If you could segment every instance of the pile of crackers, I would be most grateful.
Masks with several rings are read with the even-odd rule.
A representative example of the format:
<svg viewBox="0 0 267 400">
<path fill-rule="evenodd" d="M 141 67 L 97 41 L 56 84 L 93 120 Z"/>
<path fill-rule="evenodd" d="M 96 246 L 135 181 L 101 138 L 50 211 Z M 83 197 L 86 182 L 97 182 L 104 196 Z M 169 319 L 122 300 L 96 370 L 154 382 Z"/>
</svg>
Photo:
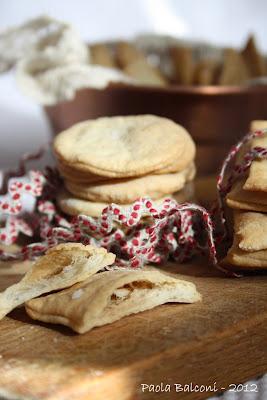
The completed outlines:
<svg viewBox="0 0 267 400">
<path fill-rule="evenodd" d="M 160 68 L 150 63 L 145 53 L 130 42 L 124 42 L 122 41 L 117 43 L 114 49 L 105 44 L 97 44 L 90 46 L 91 62 L 93 64 L 111 68 L 117 68 L 130 77 L 138 81 L 138 83 L 146 85 L 165 86 L 168 84 L 168 79 L 160 69 Z"/>
<path fill-rule="evenodd" d="M 146 268 L 146 270 L 123 269 L 107 270 L 115 260 L 115 255 L 102 248 L 98 248 L 91 246 L 86 246 L 80 243 L 64 243 L 49 249 L 45 255 L 39 258 L 25 275 L 20 282 L 9 287 L 0 294 L 0 320 L 16 307 L 24 304 L 28 315 L 35 320 L 68 326 L 78 333 L 84 333 L 95 327 L 111 323 L 127 315 L 147 310 L 168 302 L 192 303 L 199 301 L 201 297 L 193 283 L 181 280 L 174 276 L 153 268 Z"/>
<path fill-rule="evenodd" d="M 195 155 L 195 145 L 189 133 L 181 126 L 168 119 L 152 115 L 141 115 L 139 116 L 126 116 L 101 118 L 80 123 L 59 134 L 54 141 L 54 151 L 57 161 L 57 165 L 64 181 L 64 188 L 58 195 L 57 202 L 60 209 L 68 215 L 77 215 L 81 214 L 93 217 L 99 217 L 104 209 L 112 202 L 126 208 L 139 198 L 147 197 L 161 204 L 164 198 L 175 196 L 176 201 L 183 202 L 191 200 L 193 193 L 191 182 L 195 175 L 194 159 Z"/>
<path fill-rule="evenodd" d="M 92 64 L 100 65 L 105 67 L 118 68 L 127 75 L 136 80 L 139 84 L 146 85 L 165 86 L 174 84 L 179 85 L 241 85 L 252 79 L 267 75 L 267 65 L 266 60 L 257 47 L 254 37 L 250 36 L 247 41 L 246 45 L 240 51 L 232 48 L 224 48 L 220 57 L 212 56 L 188 45 L 171 45 L 166 48 L 169 67 L 167 71 L 162 68 L 162 63 L 160 59 L 155 63 L 150 60 L 157 60 L 157 54 L 147 54 L 133 43 L 121 41 L 113 45 L 109 45 L 102 43 L 90 46 Z"/>
<path fill-rule="evenodd" d="M 267 269 L 267 198 L 266 194 L 267 190 L 267 160 L 263 159 L 255 159 L 251 165 L 248 174 L 240 180 L 236 182 L 226 198 L 227 205 L 233 210 L 234 227 L 233 238 L 233 243 L 224 262 L 229 266 L 234 266 L 235 269 Z M 257 146 L 263 148 L 267 147 L 267 137 L 265 135 L 252 139 L 244 150 L 244 152 Z M 259 130 L 267 128 L 267 121 L 254 121 L 251 126 L 251 131 Z"/>
</svg>

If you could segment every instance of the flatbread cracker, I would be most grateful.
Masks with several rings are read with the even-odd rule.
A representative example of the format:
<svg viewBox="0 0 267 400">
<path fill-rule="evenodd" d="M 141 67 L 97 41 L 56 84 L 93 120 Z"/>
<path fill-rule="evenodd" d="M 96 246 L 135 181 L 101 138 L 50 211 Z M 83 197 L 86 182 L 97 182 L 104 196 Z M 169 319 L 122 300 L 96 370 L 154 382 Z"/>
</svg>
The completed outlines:
<svg viewBox="0 0 267 400">
<path fill-rule="evenodd" d="M 252 163 L 249 171 L 249 175 L 244 185 L 244 190 L 261 190 L 265 192 L 267 191 L 267 185 L 265 182 L 267 167 L 267 160 L 254 160 Z M 261 120 L 253 120 L 250 125 L 250 129 L 252 132 L 258 130 L 267 129 L 267 121 Z M 257 146 L 262 147 L 267 147 L 267 136 L 265 136 L 253 139 L 250 144 L 250 148 Z"/>
<path fill-rule="evenodd" d="M 254 251 L 248 252 L 250 251 L 245 251 L 239 248 L 237 239 L 235 239 L 233 244 L 224 260 L 222 261 L 222 265 L 230 266 L 233 265 L 234 269 L 238 269 L 243 270 L 243 269 L 250 270 L 267 269 L 267 250 Z"/>
<path fill-rule="evenodd" d="M 196 65 L 194 70 L 194 74 L 193 83 L 197 85 L 211 85 L 215 83 L 215 79 L 217 70 L 218 68 L 218 64 L 216 61 L 212 60 L 200 60 Z"/>
<path fill-rule="evenodd" d="M 108 46 L 104 44 L 95 44 L 90 46 L 90 59 L 92 64 L 100 65 L 106 67 L 112 68 L 116 68 L 117 66 L 114 55 L 112 53 Z"/>
<path fill-rule="evenodd" d="M 265 193 L 258 191 L 252 191 L 244 190 L 243 188 L 247 178 L 245 178 L 235 183 L 231 191 L 227 194 L 226 201 L 227 205 L 231 208 L 243 210 L 249 210 L 254 211 L 267 212 L 267 197 Z"/>
<path fill-rule="evenodd" d="M 160 170 L 171 165 L 175 162 L 178 171 L 184 169 L 195 157 L 195 146 L 193 140 L 184 128 L 170 120 L 152 115 L 139 115 L 141 116 L 107 117 L 86 121 L 75 125 L 57 136 L 54 141 L 54 151 L 58 159 L 76 170 L 87 171 L 93 174 L 114 178 L 139 176 Z"/>
<path fill-rule="evenodd" d="M 68 166 L 68 164 L 64 164 L 61 160 L 57 160 L 57 167 L 61 176 L 67 180 L 74 183 L 83 184 L 91 184 L 105 182 L 107 179 L 107 177 L 93 174 L 87 171 L 85 172 L 80 170 L 76 170 L 72 167 Z M 163 168 L 156 171 L 152 174 L 158 175 L 162 175 L 172 173 L 176 173 L 184 169 L 189 167 L 191 163 L 190 164 L 185 156 L 184 160 L 184 167 L 182 169 L 181 160 L 174 160 L 171 164 L 167 165 Z M 190 155 L 191 151 L 190 148 L 192 144 L 188 144 L 185 149 L 186 153 Z M 187 153 L 187 146 L 189 146 L 189 152 Z M 142 174 L 139 176 L 146 176 L 146 174 Z M 119 180 L 123 178 L 117 178 Z"/>
<path fill-rule="evenodd" d="M 26 310 L 31 318 L 45 322 L 54 323 L 59 323 L 68 326 L 78 333 L 84 333 L 95 327 L 105 325 L 118 320 L 127 315 L 138 313 L 168 302 L 192 303 L 200 300 L 201 297 L 193 283 L 184 281 L 155 269 L 147 270 L 119 270 L 109 271 L 97 274 L 80 284 L 76 284 L 71 288 L 60 292 L 26 302 Z"/>
<path fill-rule="evenodd" d="M 258 130 L 267 129 L 267 120 L 253 120 L 250 125 L 250 131 L 253 131 L 251 132 Z"/>
<path fill-rule="evenodd" d="M 115 255 L 107 252 L 105 248 L 98 248 L 91 246 L 85 246 L 79 243 L 65 243 L 56 246 L 48 250 L 45 255 L 39 258 L 33 265 L 20 282 L 9 287 L 4 292 L 0 293 L 0 320 L 16 307 L 33 298 L 49 292 L 69 287 L 78 282 L 83 281 L 105 267 L 112 264 L 115 259 Z"/>
<path fill-rule="evenodd" d="M 183 85 L 189 85 L 193 83 L 194 73 L 194 66 L 193 53 L 191 48 L 187 47 L 180 46 L 170 47 L 170 57 L 173 63 L 174 71 L 174 79 L 175 83 Z"/>
<path fill-rule="evenodd" d="M 262 160 L 258 159 L 253 161 L 250 167 L 248 177 L 245 182 L 243 188 L 245 191 L 249 191 L 256 192 L 254 191 L 264 192 L 266 197 L 267 187 L 267 160 L 262 159 Z"/>
<path fill-rule="evenodd" d="M 229 48 L 224 50 L 223 62 L 217 83 L 220 85 L 240 85 L 244 83 L 249 79 L 249 75 L 246 64 L 243 59 L 239 52 L 233 49 Z"/>
<path fill-rule="evenodd" d="M 238 247 L 243 250 L 249 252 L 254 251 L 267 250 L 267 214 L 265 214 L 254 212 L 234 212 L 234 225 L 235 235 L 237 239 L 238 243 Z"/>
<path fill-rule="evenodd" d="M 154 66 L 149 63 L 145 54 L 132 43 L 120 41 L 116 46 L 117 62 L 125 74 L 136 80 L 139 84 L 157 86 L 166 86 L 168 82 L 160 70 L 160 69 Z"/>
<path fill-rule="evenodd" d="M 140 50 L 133 44 L 129 42 L 121 41 L 117 43 L 116 48 L 116 54 L 117 62 L 122 69 L 133 63 L 137 62 L 138 61 L 146 62 L 146 57 L 144 53 Z"/>
<path fill-rule="evenodd" d="M 111 203 L 103 202 L 95 202 L 88 200 L 81 199 L 74 196 L 66 190 L 63 189 L 58 193 L 57 198 L 57 202 L 58 206 L 61 210 L 67 214 L 72 216 L 76 216 L 81 214 L 93 217 L 97 217 L 101 216 L 103 209 L 107 207 Z M 158 204 L 162 203 L 165 198 L 172 198 L 172 194 L 169 194 L 160 199 L 155 200 L 155 203 Z M 129 207 L 133 204 L 131 203 L 127 204 L 119 204 L 124 209 Z"/>
<path fill-rule="evenodd" d="M 177 173 L 157 175 L 149 175 L 134 179 L 112 180 L 89 185 L 76 183 L 66 180 L 65 182 L 65 186 L 69 192 L 78 197 L 87 200 L 101 202 L 124 204 L 133 202 L 139 198 L 147 196 L 153 199 L 158 199 L 163 197 L 170 193 L 176 192 L 180 190 L 185 186 L 186 182 L 192 180 L 195 175 L 195 167 L 192 163 L 186 170 Z"/>
<path fill-rule="evenodd" d="M 59 172 L 62 177 L 70 181 L 77 183 L 89 184 L 90 183 L 97 183 L 102 182 L 106 180 L 106 177 L 95 175 L 88 172 L 79 171 L 74 169 L 61 161 L 57 160 L 57 167 Z"/>
<path fill-rule="evenodd" d="M 260 191 L 267 192 L 267 160 L 263 159 L 255 159 L 252 163 L 249 170 L 248 178 L 247 178 L 243 188 L 249 191 Z M 251 149 L 255 147 L 260 147 L 267 148 L 267 134 L 253 139 L 248 143 L 248 146 L 246 146 L 247 150 Z M 254 131 L 256 129 L 263 129 L 262 123 L 265 124 L 265 121 L 254 121 L 252 126 Z"/>
<path fill-rule="evenodd" d="M 254 212 L 240 212 L 234 211 L 234 240 L 232 246 L 228 251 L 227 255 L 221 263 L 229 268 L 242 270 L 245 269 L 253 270 L 258 269 L 267 269 L 267 215 Z"/>
<path fill-rule="evenodd" d="M 258 77 L 266 75 L 266 70 L 264 57 L 260 54 L 257 48 L 254 37 L 253 35 L 249 37 L 245 47 L 243 51 L 242 52 L 243 57 L 245 61 L 251 77 Z"/>
<path fill-rule="evenodd" d="M 134 62 L 127 65 L 122 71 L 127 75 L 132 78 L 136 80 L 138 84 L 149 86 L 166 86 L 168 82 L 164 76 L 159 69 L 151 65 L 145 60 L 138 60 Z"/>
</svg>

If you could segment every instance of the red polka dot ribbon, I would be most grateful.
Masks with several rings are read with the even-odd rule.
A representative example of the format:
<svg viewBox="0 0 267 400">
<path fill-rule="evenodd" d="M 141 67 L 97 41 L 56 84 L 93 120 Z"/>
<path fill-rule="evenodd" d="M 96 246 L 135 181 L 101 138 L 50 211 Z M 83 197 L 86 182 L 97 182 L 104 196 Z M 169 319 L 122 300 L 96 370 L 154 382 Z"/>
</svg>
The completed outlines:
<svg viewBox="0 0 267 400">
<path fill-rule="evenodd" d="M 46 180 L 43 174 L 39 171 L 30 170 L 29 173 L 20 178 L 10 179 L 8 185 L 8 189 L 6 194 L 0 196 L 0 216 L 3 227 L 0 227 L 0 243 L 7 245 L 15 243 L 20 233 L 22 233 L 28 236 L 33 236 L 36 216 L 28 214 L 24 209 L 24 203 L 30 198 L 38 198 L 42 193 L 44 184 Z"/>
<path fill-rule="evenodd" d="M 39 200 L 37 204 L 37 211 L 39 215 L 39 233 L 42 240 L 38 243 L 31 243 L 15 254 L 3 252 L 0 256 L 3 260 L 18 258 L 23 259 L 32 258 L 41 254 L 50 247 L 62 242 L 71 241 L 105 247 L 117 255 L 116 264 L 122 266 L 141 267 L 149 263 L 161 263 L 170 258 L 182 262 L 190 258 L 195 254 L 202 254 L 208 251 L 211 263 L 216 264 L 216 254 L 212 230 L 212 223 L 209 213 L 202 207 L 192 204 L 179 204 L 172 199 L 166 199 L 160 206 L 155 204 L 151 199 L 141 198 L 126 210 L 118 205 L 112 204 L 103 210 L 101 217 L 96 218 L 80 215 L 68 221 L 57 213 L 54 202 Z M 199 239 L 198 232 L 203 231 L 207 232 L 204 242 Z"/>
<path fill-rule="evenodd" d="M 218 267 L 215 244 L 218 240 L 214 233 L 212 219 L 216 212 L 211 213 L 199 205 L 186 203 L 178 204 L 174 199 L 167 199 L 160 205 L 147 198 L 141 198 L 126 209 L 112 203 L 102 211 L 102 215 L 98 218 L 92 218 L 84 215 L 80 215 L 69 220 L 59 213 L 56 207 L 55 196 L 59 186 L 58 173 L 50 168 L 45 172 L 31 170 L 19 178 L 13 178 L 8 180 L 6 193 L 0 197 L 0 243 L 7 245 L 16 242 L 21 233 L 36 239 L 16 253 L 0 250 L 0 260 L 25 259 L 31 259 L 42 254 L 50 247 L 62 242 L 73 241 L 105 247 L 116 254 L 116 264 L 120 266 L 129 266 L 136 268 L 152 263 L 158 264 L 170 259 L 183 262 L 195 255 L 205 255 L 209 257 L 210 263 Z M 239 150 L 252 138 L 265 134 L 265 131 L 259 131 L 248 135 L 231 149 L 224 163 L 218 179 L 218 201 L 216 210 L 220 217 L 222 226 L 224 223 L 224 198 L 231 188 L 236 179 L 247 170 L 255 158 L 267 158 L 267 149 L 257 147 L 252 149 L 245 155 L 240 163 L 232 165 Z M 27 211 L 23 200 L 24 196 L 31 197 L 35 202 L 32 212 Z M 24 168 L 24 162 L 33 155 L 28 155 L 21 165 L 20 171 Z"/>
</svg>

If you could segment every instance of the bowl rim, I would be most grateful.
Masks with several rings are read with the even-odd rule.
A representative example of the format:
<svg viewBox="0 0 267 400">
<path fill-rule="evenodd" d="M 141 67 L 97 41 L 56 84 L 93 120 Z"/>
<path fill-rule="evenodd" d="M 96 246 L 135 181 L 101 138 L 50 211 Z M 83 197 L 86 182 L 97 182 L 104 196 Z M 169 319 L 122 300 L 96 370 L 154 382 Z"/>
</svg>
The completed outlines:
<svg viewBox="0 0 267 400">
<path fill-rule="evenodd" d="M 131 95 L 131 93 L 136 93 L 142 95 L 142 93 L 170 96 L 180 96 L 178 95 L 191 96 L 211 97 L 220 96 L 243 96 L 258 95 L 262 93 L 267 95 L 267 85 L 259 84 L 260 85 L 234 86 L 202 85 L 203 86 L 187 85 L 189 86 L 181 85 L 175 85 L 168 87 L 142 85 L 134 84 L 130 84 L 123 82 L 110 82 L 105 88 L 99 88 L 87 87 L 76 90 L 73 98 L 59 101 L 58 103 L 48 105 L 48 104 L 42 106 L 46 110 L 56 109 L 66 104 L 71 104 L 77 100 L 81 96 L 83 96 L 91 92 L 110 92 L 111 96 L 113 91 L 120 90 L 125 92 L 125 94 Z"/>
<path fill-rule="evenodd" d="M 159 92 L 169 94 L 167 93 L 186 94 L 213 95 L 223 95 L 227 94 L 231 95 L 240 94 L 267 93 L 267 85 L 260 84 L 256 85 L 233 86 L 205 85 L 198 86 L 194 85 L 174 85 L 165 87 L 157 86 L 152 86 L 136 84 L 131 85 L 126 83 L 118 82 L 110 82 L 108 86 L 103 90 L 108 89 L 119 88 L 126 89 L 132 91 L 137 91 L 141 90 L 147 92 Z M 84 88 L 83 90 L 89 89 L 89 90 L 94 88 Z"/>
</svg>

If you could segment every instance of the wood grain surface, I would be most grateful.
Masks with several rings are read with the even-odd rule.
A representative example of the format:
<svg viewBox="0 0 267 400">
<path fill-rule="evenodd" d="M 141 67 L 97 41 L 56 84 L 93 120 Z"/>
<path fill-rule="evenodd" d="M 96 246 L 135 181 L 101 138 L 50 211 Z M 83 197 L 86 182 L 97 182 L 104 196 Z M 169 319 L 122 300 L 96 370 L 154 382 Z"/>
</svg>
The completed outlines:
<svg viewBox="0 0 267 400">
<path fill-rule="evenodd" d="M 91 399 L 95 400 L 190 399 L 198 400 L 208 398 L 228 388 L 228 384 L 243 382 L 267 372 L 267 277 L 252 275 L 238 279 L 228 278 L 199 259 L 191 264 L 182 265 L 168 264 L 163 268 L 176 273 L 183 278 L 195 283 L 203 297 L 203 301 L 192 305 L 169 304 L 135 315 L 127 317 L 113 324 L 94 329 L 86 334 L 79 335 L 64 327 L 35 322 L 28 317 L 23 308 L 15 310 L 0 322 L 0 396 L 18 399 L 80 400 Z M 27 266 L 18 264 L 8 269 L 10 265 L 0 269 L 0 290 L 20 279 L 18 272 L 23 272 Z M 208 390 L 202 393 L 193 391 L 175 392 L 175 384 L 188 385 L 197 385 L 215 385 L 216 392 Z M 162 383 L 166 391 L 155 393 L 152 386 L 143 392 L 142 384 L 155 386 Z"/>
<path fill-rule="evenodd" d="M 0 323 L 0 394 L 29 399 L 115 399 L 197 399 L 207 398 L 215 393 L 209 392 L 200 393 L 192 392 L 175 393 L 174 383 L 181 384 L 215 385 L 218 389 L 227 388 L 230 383 L 242 382 L 259 375 L 267 370 L 267 279 L 263 276 L 251 276 L 239 279 L 227 278 L 203 265 L 170 265 L 166 268 L 195 283 L 203 296 L 203 301 L 192 305 L 182 305 L 168 304 L 134 316 L 130 316 L 110 325 L 95 329 L 85 335 L 76 335 L 66 328 L 31 321 L 22 308 L 14 311 Z M 171 392 L 142 392 L 142 383 L 155 385 L 162 382 L 171 385 Z M 2 288 L 12 283 L 16 276 L 7 276 L 1 279 Z"/>
</svg>

